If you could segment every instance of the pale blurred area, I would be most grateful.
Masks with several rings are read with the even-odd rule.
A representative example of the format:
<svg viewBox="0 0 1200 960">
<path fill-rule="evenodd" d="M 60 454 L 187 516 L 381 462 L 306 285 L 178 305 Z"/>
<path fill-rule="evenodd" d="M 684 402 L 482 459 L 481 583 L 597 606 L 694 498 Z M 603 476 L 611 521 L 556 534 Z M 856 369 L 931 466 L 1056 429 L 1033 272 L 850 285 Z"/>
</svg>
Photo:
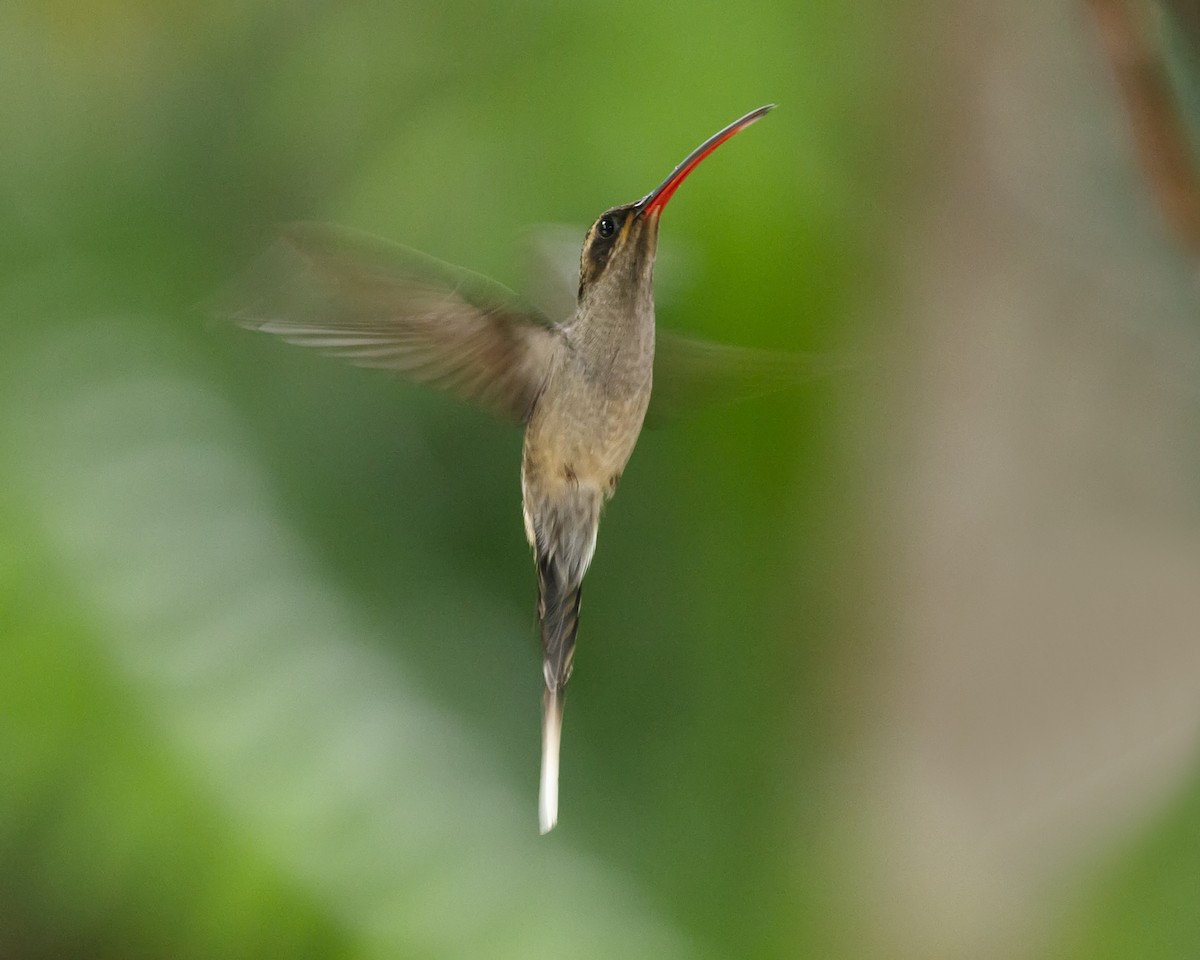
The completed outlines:
<svg viewBox="0 0 1200 960">
<path fill-rule="evenodd" d="M 851 828 L 871 831 L 864 859 L 876 873 L 864 920 L 880 955 L 924 957 L 1016 957 L 1045 955 L 1081 883 L 1147 830 L 1195 779 L 1200 732 L 1200 525 L 1197 429 L 1200 424 L 1200 335 L 1192 267 L 1175 251 L 1134 162 L 1132 145 L 1092 23 L 1082 5 L 1022 4 L 976 19 L 965 17 L 948 30 L 947 126 L 910 222 L 904 291 L 895 326 L 882 334 L 886 352 L 904 356 L 905 377 L 871 400 L 886 409 L 877 426 L 890 453 L 887 469 L 869 482 L 885 547 L 878 569 L 883 603 L 870 614 L 884 656 L 873 687 L 876 728 L 867 734 L 867 774 L 857 772 L 848 789 L 859 795 L 868 776 L 877 790 Z M 1200 903 L 1200 846 L 1181 855 L 1181 902 Z M 1175 952 L 1158 952 L 1147 929 L 1140 956 L 1192 956 L 1200 944 L 1178 940 Z"/>
<path fill-rule="evenodd" d="M 0 8 L 0 325 L 0 957 L 855 958 L 1026 960 L 1200 958 L 1200 330 L 1195 267 L 1157 214 L 1094 22 L 1083 4 L 953 5 L 662 7 L 220 3 L 189 10 L 119 0 L 90 7 L 24 2 Z M 586 225 L 606 206 L 638 198 L 710 132 L 765 101 L 781 107 L 704 164 L 673 201 L 662 227 L 660 321 L 734 344 L 858 357 L 854 373 L 646 433 L 601 528 L 567 706 L 560 827 L 541 839 L 535 811 L 540 679 L 533 614 L 534 573 L 520 527 L 518 433 L 437 395 L 265 341 L 206 317 L 198 306 L 267 243 L 281 220 L 344 221 L 517 284 L 524 228 L 542 221 Z M 1181 53 L 1171 68 L 1186 104 L 1197 51 L 1153 16 Z"/>
</svg>

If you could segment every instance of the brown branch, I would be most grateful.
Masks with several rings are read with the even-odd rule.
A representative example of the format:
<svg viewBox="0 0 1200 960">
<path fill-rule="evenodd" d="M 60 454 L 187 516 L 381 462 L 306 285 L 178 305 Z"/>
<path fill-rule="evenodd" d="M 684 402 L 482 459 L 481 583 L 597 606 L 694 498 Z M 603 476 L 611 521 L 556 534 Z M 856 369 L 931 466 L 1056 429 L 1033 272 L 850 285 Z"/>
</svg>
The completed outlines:
<svg viewBox="0 0 1200 960">
<path fill-rule="evenodd" d="M 1158 52 L 1148 39 L 1145 22 L 1131 0 L 1087 0 L 1100 32 L 1133 133 L 1139 160 L 1163 216 L 1171 230 L 1192 255 L 1200 257 L 1200 181 L 1190 143 Z"/>
</svg>

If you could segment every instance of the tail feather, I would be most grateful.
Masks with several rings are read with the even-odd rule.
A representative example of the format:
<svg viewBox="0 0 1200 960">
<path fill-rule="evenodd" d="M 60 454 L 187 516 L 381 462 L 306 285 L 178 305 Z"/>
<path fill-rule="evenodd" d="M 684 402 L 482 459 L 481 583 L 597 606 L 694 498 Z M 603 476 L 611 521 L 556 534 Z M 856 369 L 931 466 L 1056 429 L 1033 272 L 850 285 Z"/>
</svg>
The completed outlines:
<svg viewBox="0 0 1200 960">
<path fill-rule="evenodd" d="M 539 818 L 541 833 L 545 834 L 557 824 L 559 764 L 562 721 L 565 696 L 565 686 L 571 674 L 576 637 L 578 631 L 581 585 L 578 581 L 572 583 L 551 556 L 539 556 L 538 561 L 539 595 L 538 612 L 541 627 L 545 688 L 543 699 L 542 763 L 539 796 Z"/>
<path fill-rule="evenodd" d="M 558 795 L 559 761 L 563 705 L 561 691 L 546 689 L 543 696 L 542 764 L 539 794 L 539 822 L 541 834 L 546 834 L 556 825 L 558 817 Z"/>
<path fill-rule="evenodd" d="M 571 672 L 576 638 L 578 630 L 581 595 L 581 583 L 565 575 L 555 558 L 543 556 L 538 559 L 539 600 L 538 607 L 544 662 L 545 681 L 548 689 L 557 690 L 566 684 Z"/>
</svg>

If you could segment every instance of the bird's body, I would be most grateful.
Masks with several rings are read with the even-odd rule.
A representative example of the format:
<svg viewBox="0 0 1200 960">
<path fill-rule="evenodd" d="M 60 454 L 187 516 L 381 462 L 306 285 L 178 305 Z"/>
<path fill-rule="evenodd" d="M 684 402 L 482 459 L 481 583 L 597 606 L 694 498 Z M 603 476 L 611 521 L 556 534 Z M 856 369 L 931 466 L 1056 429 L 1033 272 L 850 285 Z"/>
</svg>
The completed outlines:
<svg viewBox="0 0 1200 960">
<path fill-rule="evenodd" d="M 526 534 L 540 561 L 552 562 L 563 583 L 577 588 L 592 558 L 601 506 L 614 492 L 639 436 L 650 397 L 653 355 L 653 329 L 648 333 L 639 368 L 626 371 L 620 384 L 607 382 L 596 375 L 594 359 L 567 339 L 555 357 L 543 392 L 536 403 L 526 429 L 521 472 L 523 506 Z"/>
<path fill-rule="evenodd" d="M 296 225 L 268 254 L 227 313 L 242 324 L 370 366 L 399 370 L 412 379 L 441 385 L 525 427 L 521 477 L 525 531 L 535 554 L 544 675 L 542 761 L 539 818 L 543 834 L 557 822 L 558 761 L 565 686 L 570 676 L 578 628 L 581 586 L 594 552 L 602 507 L 613 494 L 639 437 L 651 398 L 656 344 L 653 276 L 660 213 L 683 179 L 717 146 L 768 112 L 765 106 L 729 125 L 690 154 L 660 186 L 639 201 L 608 210 L 590 227 L 581 252 L 577 303 L 572 315 L 556 324 L 482 278 L 350 231 L 317 225 Z M 690 344 L 685 352 L 707 362 L 722 351 L 714 345 Z"/>
<path fill-rule="evenodd" d="M 570 321 L 556 328 L 560 338 L 548 369 L 546 384 L 535 403 L 526 430 L 522 462 L 522 494 L 525 529 L 537 562 L 544 683 L 542 776 L 539 807 L 542 831 L 550 830 L 557 817 L 557 773 L 564 688 L 571 674 L 583 577 L 594 554 L 601 510 L 605 501 L 612 497 L 640 434 L 651 394 L 655 333 L 652 281 L 653 245 L 648 256 L 634 265 L 638 275 L 611 278 L 603 287 L 588 289 Z M 584 275 L 589 254 L 598 238 L 594 227 L 583 250 Z M 657 230 L 657 222 L 645 226 L 629 224 L 623 230 Z"/>
<path fill-rule="evenodd" d="M 600 505 L 611 496 L 636 444 L 651 395 L 655 334 L 652 276 L 653 247 L 637 278 L 614 276 L 584 291 L 575 315 L 555 329 L 556 345 L 548 365 L 545 384 L 534 405 L 526 429 L 522 468 L 522 484 L 527 536 L 539 554 L 546 553 L 576 586 L 590 562 Z M 614 238 L 618 243 L 633 232 L 658 230 L 656 222 L 645 224 L 630 223 Z M 599 241 L 594 227 L 582 253 L 585 265 Z"/>
</svg>

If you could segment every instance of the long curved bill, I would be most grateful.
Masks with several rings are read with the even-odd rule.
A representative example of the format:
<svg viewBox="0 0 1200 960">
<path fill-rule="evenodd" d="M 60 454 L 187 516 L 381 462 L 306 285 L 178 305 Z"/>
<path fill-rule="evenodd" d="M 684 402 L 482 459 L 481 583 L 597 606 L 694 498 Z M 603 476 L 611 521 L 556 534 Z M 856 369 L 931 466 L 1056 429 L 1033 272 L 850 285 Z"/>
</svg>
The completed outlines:
<svg viewBox="0 0 1200 960">
<path fill-rule="evenodd" d="M 710 154 L 725 141 L 754 123 L 774 108 L 775 104 L 769 104 L 752 111 L 729 125 L 711 137 L 694 150 L 685 160 L 681 162 L 663 182 L 649 194 L 634 205 L 639 215 L 657 217 L 685 178 Z"/>
</svg>

